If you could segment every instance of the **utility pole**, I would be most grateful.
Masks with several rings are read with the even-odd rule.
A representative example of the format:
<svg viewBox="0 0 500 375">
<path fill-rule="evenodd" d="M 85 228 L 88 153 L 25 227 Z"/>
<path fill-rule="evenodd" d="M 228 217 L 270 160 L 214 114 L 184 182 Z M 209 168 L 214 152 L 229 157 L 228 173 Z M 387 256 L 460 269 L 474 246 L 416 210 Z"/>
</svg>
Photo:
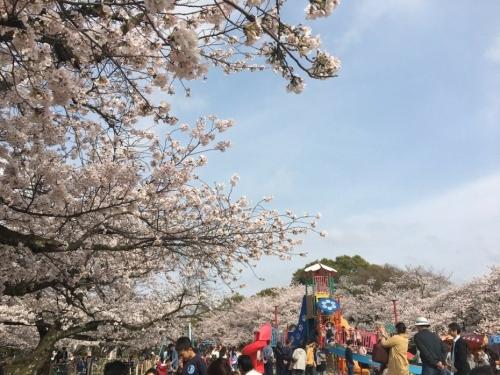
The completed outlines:
<svg viewBox="0 0 500 375">
<path fill-rule="evenodd" d="M 396 325 L 398 321 L 397 303 L 397 300 L 395 295 L 394 298 L 392 300 L 393 306 L 394 324 Z"/>
<path fill-rule="evenodd" d="M 278 327 L 278 307 L 277 305 L 273 306 L 275 307 L 274 316 L 274 324 L 277 329 Z"/>
</svg>

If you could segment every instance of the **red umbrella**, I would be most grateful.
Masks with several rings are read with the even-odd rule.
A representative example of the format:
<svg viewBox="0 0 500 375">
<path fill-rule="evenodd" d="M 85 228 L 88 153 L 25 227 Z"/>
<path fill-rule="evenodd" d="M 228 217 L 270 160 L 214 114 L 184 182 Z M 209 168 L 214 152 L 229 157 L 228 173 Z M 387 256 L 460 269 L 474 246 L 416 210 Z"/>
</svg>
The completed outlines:
<svg viewBox="0 0 500 375">
<path fill-rule="evenodd" d="M 478 350 L 483 347 L 487 344 L 487 337 L 483 335 L 475 334 L 464 334 L 466 335 L 462 335 L 462 337 L 467 343 L 470 350 L 473 351 Z"/>
</svg>

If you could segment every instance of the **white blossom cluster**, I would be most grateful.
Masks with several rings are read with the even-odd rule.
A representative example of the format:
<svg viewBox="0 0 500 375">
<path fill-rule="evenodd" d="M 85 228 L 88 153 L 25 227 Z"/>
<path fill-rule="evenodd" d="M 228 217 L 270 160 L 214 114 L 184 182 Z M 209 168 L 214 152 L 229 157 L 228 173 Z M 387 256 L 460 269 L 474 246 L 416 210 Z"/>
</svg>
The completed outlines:
<svg viewBox="0 0 500 375">
<path fill-rule="evenodd" d="M 309 3 L 305 10 L 307 19 L 314 19 L 322 17 L 326 17 L 330 15 L 333 11 L 339 4 L 341 0 L 309 0 Z"/>
<path fill-rule="evenodd" d="M 432 324 L 434 330 L 445 333 L 449 323 L 455 321 L 464 326 L 468 332 L 475 332 L 484 334 L 496 332 L 500 329 L 500 312 L 496 307 L 499 296 L 500 276 L 500 267 L 493 267 L 490 272 L 463 285 L 455 285 L 448 281 L 448 277 L 438 273 L 431 272 L 420 267 L 413 267 L 405 271 L 402 276 L 385 283 L 379 290 L 374 291 L 370 285 L 343 285 L 340 291 L 344 300 L 345 316 L 363 327 L 371 329 L 377 321 L 393 322 L 392 300 L 396 299 L 398 318 L 409 326 L 420 316 L 425 316 Z"/>
<path fill-rule="evenodd" d="M 377 323 L 390 323 L 394 321 L 392 300 L 396 299 L 399 320 L 405 322 L 409 328 L 417 317 L 424 316 L 432 323 L 432 329 L 441 333 L 446 333 L 448 324 L 455 321 L 464 326 L 468 333 L 490 334 L 500 331 L 500 311 L 497 304 L 500 299 L 500 267 L 493 267 L 490 272 L 463 285 L 452 284 L 442 275 L 417 267 L 405 270 L 401 276 L 383 284 L 381 288 L 374 290 L 372 284 L 352 285 L 346 277 L 341 280 L 336 297 L 339 298 L 343 316 L 354 328 L 374 330 Z M 274 321 L 274 308 L 278 306 L 280 329 L 284 331 L 288 325 L 296 324 L 305 290 L 304 286 L 292 286 L 288 288 L 274 288 L 269 295 L 248 297 L 237 303 L 223 308 L 200 322 L 196 328 L 197 335 L 208 338 L 217 338 L 227 345 L 238 345 L 252 341 L 253 333 L 261 324 Z"/>
<path fill-rule="evenodd" d="M 284 332 L 287 326 L 297 323 L 302 300 L 305 290 L 303 286 L 297 286 L 288 288 L 276 288 L 271 290 L 271 294 L 266 296 L 254 296 L 243 299 L 241 302 L 225 305 L 219 310 L 215 310 L 209 317 L 200 321 L 195 328 L 195 332 L 198 337 L 205 338 L 212 338 L 221 341 L 224 345 L 235 346 L 251 342 L 254 336 L 253 333 L 263 324 L 269 322 L 274 322 L 275 305 L 279 315 L 279 325 Z"/>
<path fill-rule="evenodd" d="M 231 141 L 217 138 L 233 125 L 233 121 L 210 116 L 202 117 L 194 124 L 181 123 L 174 115 L 170 98 L 179 88 L 189 95 L 188 80 L 205 79 L 211 67 L 221 68 L 224 72 L 253 71 L 269 66 L 293 84 L 293 92 L 301 91 L 301 73 L 321 80 L 334 75 L 332 59 L 319 59 L 320 40 L 304 27 L 285 24 L 274 4 L 250 0 L 245 6 L 231 0 L 215 1 L 156 0 L 132 1 L 0 0 L 0 258 L 0 302 L 2 318 L 10 329 L 31 329 L 38 332 L 38 344 L 29 362 L 29 371 L 40 370 L 54 344 L 63 340 L 120 340 L 162 322 L 168 327 L 171 318 L 187 319 L 210 307 L 212 301 L 201 286 L 213 280 L 231 284 L 238 276 L 240 266 L 254 263 L 266 254 L 286 259 L 301 242 L 301 235 L 316 230 L 312 217 L 278 212 L 269 208 L 267 198 L 253 203 L 244 197 L 234 197 L 238 176 L 231 178 L 229 191 L 221 184 L 209 185 L 200 179 L 197 170 L 207 163 L 206 153 L 212 150 L 227 151 Z M 156 285 L 158 274 L 163 278 L 162 288 Z"/>
</svg>

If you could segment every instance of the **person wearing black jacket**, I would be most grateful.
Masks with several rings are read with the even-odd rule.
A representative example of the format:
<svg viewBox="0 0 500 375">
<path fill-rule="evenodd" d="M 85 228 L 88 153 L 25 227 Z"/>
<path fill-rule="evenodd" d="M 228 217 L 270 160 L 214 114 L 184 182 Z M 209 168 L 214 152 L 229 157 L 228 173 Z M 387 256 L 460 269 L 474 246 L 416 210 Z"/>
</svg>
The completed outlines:
<svg viewBox="0 0 500 375">
<path fill-rule="evenodd" d="M 287 341 L 284 347 L 283 346 L 283 351 L 282 355 L 284 366 L 284 370 L 283 375 L 291 375 L 292 373 L 291 367 L 293 350 L 292 349 L 291 342 L 287 340 Z"/>
<path fill-rule="evenodd" d="M 415 326 L 418 331 L 414 337 L 414 341 L 418 350 L 419 350 L 422 363 L 422 375 L 440 375 L 445 366 L 446 353 L 446 349 L 439 336 L 429 330 L 430 324 L 426 318 L 421 317 L 416 320 Z"/>
<path fill-rule="evenodd" d="M 290 360 L 291 354 L 289 348 L 288 348 L 281 343 L 283 342 L 278 342 L 276 348 L 275 352 L 276 366 L 276 371 L 277 375 L 286 375 L 288 366 L 287 366 Z"/>
<path fill-rule="evenodd" d="M 471 370 L 467 359 L 468 357 L 468 349 L 467 344 L 464 339 L 460 337 L 461 330 L 459 325 L 456 323 L 451 323 L 448 327 L 448 332 L 453 338 L 453 342 L 451 352 L 451 359 L 452 371 L 457 375 L 468 375 Z"/>
</svg>

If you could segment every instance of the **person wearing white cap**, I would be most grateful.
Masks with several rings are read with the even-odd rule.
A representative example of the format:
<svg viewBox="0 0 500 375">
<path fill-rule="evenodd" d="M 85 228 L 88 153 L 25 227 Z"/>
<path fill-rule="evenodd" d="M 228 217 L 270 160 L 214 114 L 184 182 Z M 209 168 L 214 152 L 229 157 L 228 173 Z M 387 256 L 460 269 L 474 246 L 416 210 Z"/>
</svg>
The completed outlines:
<svg viewBox="0 0 500 375">
<path fill-rule="evenodd" d="M 418 331 L 414 337 L 414 341 L 418 350 L 419 350 L 422 362 L 422 375 L 441 375 L 445 362 L 446 354 L 447 350 L 444 344 L 439 337 L 439 336 L 429 330 L 430 324 L 428 320 L 424 317 L 420 317 L 416 319 L 415 326 Z"/>
</svg>

